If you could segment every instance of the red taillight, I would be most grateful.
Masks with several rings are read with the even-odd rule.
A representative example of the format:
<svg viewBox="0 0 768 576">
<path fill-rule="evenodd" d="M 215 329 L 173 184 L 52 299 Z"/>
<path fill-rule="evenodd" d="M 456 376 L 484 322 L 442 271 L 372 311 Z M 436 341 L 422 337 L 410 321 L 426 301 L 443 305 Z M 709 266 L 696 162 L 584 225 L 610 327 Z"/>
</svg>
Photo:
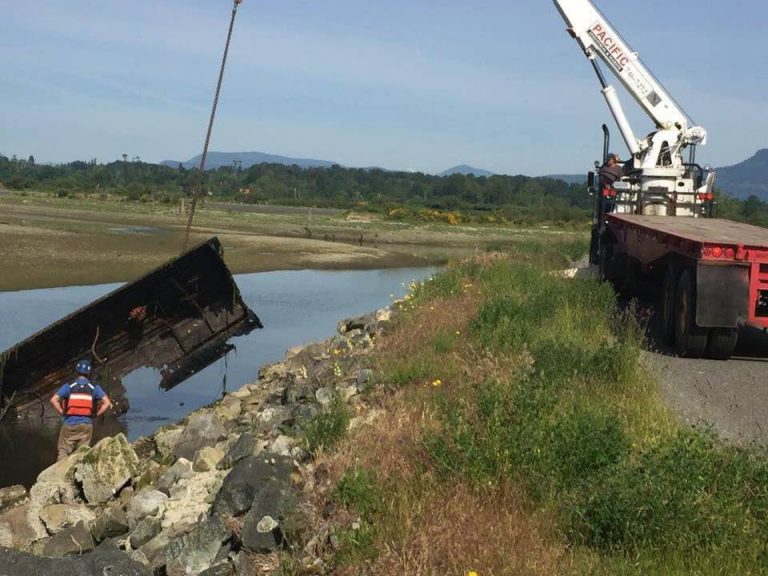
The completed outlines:
<svg viewBox="0 0 768 576">
<path fill-rule="evenodd" d="M 713 257 L 718 258 L 722 256 L 723 254 L 723 250 L 721 247 L 717 246 L 712 248 L 711 252 Z"/>
<path fill-rule="evenodd" d="M 712 193 L 700 193 L 699 192 L 698 197 L 700 201 L 710 201 L 714 200 L 714 194 Z"/>
<path fill-rule="evenodd" d="M 731 259 L 735 257 L 735 252 L 733 248 L 727 248 L 725 251 L 725 255 L 726 257 Z"/>
<path fill-rule="evenodd" d="M 712 251 L 711 250 L 709 247 L 705 247 L 703 250 L 703 255 L 706 256 L 711 256 Z"/>
</svg>

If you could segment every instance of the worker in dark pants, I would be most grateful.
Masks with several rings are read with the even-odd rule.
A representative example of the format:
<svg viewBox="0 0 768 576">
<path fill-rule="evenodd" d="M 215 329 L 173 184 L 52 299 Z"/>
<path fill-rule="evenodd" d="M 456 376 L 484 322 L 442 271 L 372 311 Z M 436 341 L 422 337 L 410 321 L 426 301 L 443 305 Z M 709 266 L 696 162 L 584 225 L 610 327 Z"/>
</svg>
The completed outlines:
<svg viewBox="0 0 768 576">
<path fill-rule="evenodd" d="M 609 153 L 605 162 L 598 172 L 600 183 L 600 190 L 603 206 L 603 213 L 607 214 L 611 212 L 615 209 L 616 191 L 613 186 L 616 181 L 621 179 L 624 174 L 624 168 L 617 154 Z"/>
<path fill-rule="evenodd" d="M 606 225 L 606 215 L 615 210 L 617 193 L 613 185 L 618 180 L 620 180 L 624 173 L 624 167 L 617 154 L 611 153 L 607 155 L 605 162 L 598 171 L 598 190 L 599 198 L 597 204 L 597 209 L 596 226 L 593 227 L 590 245 L 590 262 L 597 263 L 599 259 L 601 241 Z"/>
<path fill-rule="evenodd" d="M 58 460 L 64 459 L 82 445 L 90 445 L 93 432 L 94 407 L 99 406 L 94 416 L 99 417 L 112 406 L 110 399 L 99 385 L 92 384 L 89 378 L 91 371 L 91 364 L 86 360 L 80 360 L 76 365 L 76 370 L 79 375 L 74 382 L 65 384 L 52 396 L 50 401 L 57 413 L 63 416 L 63 421 L 58 440 Z"/>
</svg>

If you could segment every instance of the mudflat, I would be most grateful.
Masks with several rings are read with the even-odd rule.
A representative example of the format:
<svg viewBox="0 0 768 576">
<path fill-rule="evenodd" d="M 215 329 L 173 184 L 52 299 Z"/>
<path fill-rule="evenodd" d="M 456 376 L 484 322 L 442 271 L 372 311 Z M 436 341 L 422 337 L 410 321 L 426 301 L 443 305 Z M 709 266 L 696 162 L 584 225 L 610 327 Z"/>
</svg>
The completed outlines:
<svg viewBox="0 0 768 576">
<path fill-rule="evenodd" d="M 226 263 L 234 273 L 295 269 L 363 269 L 439 265 L 450 259 L 486 250 L 490 246 L 517 242 L 543 231 L 500 226 L 452 226 L 445 224 L 416 225 L 385 220 L 378 216 L 339 210 L 228 205 L 209 203 L 196 210 L 190 240 L 190 246 L 216 235 L 224 247 Z M 114 199 L 60 198 L 41 193 L 22 194 L 0 191 L 0 259 L 3 269 L 0 279 L 0 291 L 124 281 L 132 280 L 178 255 L 182 249 L 187 218 L 178 205 L 145 204 Z M 559 234 L 582 234 L 570 231 L 544 231 Z"/>
</svg>

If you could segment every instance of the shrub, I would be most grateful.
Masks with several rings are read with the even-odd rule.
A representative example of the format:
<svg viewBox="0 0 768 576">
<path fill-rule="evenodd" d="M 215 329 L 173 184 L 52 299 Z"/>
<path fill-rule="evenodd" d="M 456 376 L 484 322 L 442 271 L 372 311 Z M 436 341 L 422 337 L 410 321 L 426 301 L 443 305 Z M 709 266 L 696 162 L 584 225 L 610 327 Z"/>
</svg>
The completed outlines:
<svg viewBox="0 0 768 576">
<path fill-rule="evenodd" d="M 382 494 L 376 480 L 376 474 L 372 470 L 364 469 L 351 469 L 344 474 L 336 487 L 333 499 L 344 506 L 353 509 L 368 521 L 380 508 L 382 504 Z"/>
<path fill-rule="evenodd" d="M 304 433 L 309 451 L 314 454 L 322 448 L 326 449 L 332 447 L 345 436 L 351 417 L 351 412 L 347 405 L 338 397 L 334 397 L 334 399 L 329 407 L 312 418 L 304 427 Z"/>
</svg>

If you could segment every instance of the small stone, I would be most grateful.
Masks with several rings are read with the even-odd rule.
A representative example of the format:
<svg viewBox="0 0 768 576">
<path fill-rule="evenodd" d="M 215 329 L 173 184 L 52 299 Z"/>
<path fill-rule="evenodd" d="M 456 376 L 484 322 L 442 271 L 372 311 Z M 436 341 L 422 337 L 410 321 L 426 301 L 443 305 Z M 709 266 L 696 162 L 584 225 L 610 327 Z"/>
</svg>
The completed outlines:
<svg viewBox="0 0 768 576">
<path fill-rule="evenodd" d="M 137 552 L 140 552 L 146 560 L 147 565 L 156 570 L 166 564 L 165 554 L 167 549 L 170 544 L 172 536 L 165 532 L 161 532 L 142 546 Z M 141 561 L 137 558 L 133 558 L 139 561 Z"/>
<path fill-rule="evenodd" d="M 200 412 L 191 415 L 187 424 L 174 447 L 173 452 L 177 458 L 183 457 L 189 459 L 193 459 L 196 452 L 200 449 L 206 446 L 213 446 L 219 441 L 227 437 L 227 432 L 218 416 L 211 412 Z"/>
<path fill-rule="evenodd" d="M 25 487 L 21 485 L 13 485 L 4 488 L 0 488 L 0 510 L 10 507 L 24 500 L 27 496 L 27 491 Z"/>
<path fill-rule="evenodd" d="M 197 452 L 193 465 L 193 470 L 196 472 L 203 472 L 215 470 L 220 461 L 224 458 L 224 452 L 214 447 L 205 447 Z"/>
<path fill-rule="evenodd" d="M 80 521 L 74 526 L 63 530 L 45 542 L 43 549 L 43 555 L 50 557 L 61 557 L 69 555 L 79 555 L 94 549 L 94 542 L 89 530 L 84 522 Z"/>
<path fill-rule="evenodd" d="M 181 479 L 189 478 L 194 475 L 193 464 L 185 458 L 179 458 L 159 479 L 156 484 L 157 489 L 166 493 L 170 493 L 171 486 Z"/>
<path fill-rule="evenodd" d="M 130 527 L 134 527 L 140 521 L 148 516 L 158 516 L 162 514 L 168 500 L 168 496 L 162 492 L 150 488 L 146 488 L 136 493 L 128 505 L 127 516 L 128 522 Z"/>
<path fill-rule="evenodd" d="M 320 405 L 326 408 L 332 404 L 333 400 L 333 392 L 328 388 L 319 388 L 315 393 L 316 398 Z"/>
<path fill-rule="evenodd" d="M 157 452 L 157 445 L 154 438 L 142 436 L 134 441 L 132 444 L 134 451 L 142 463 L 147 461 L 154 457 Z"/>
<path fill-rule="evenodd" d="M 13 548 L 26 548 L 31 542 L 47 535 L 44 528 L 38 518 L 34 518 L 40 526 L 38 527 L 32 523 L 33 518 L 30 512 L 30 503 L 26 503 L 19 506 L 7 509 L 0 513 L 0 547 Z"/>
<path fill-rule="evenodd" d="M 135 489 L 140 490 L 148 486 L 155 486 L 159 480 L 168 468 L 152 460 L 150 460 L 146 466 L 144 472 L 135 480 Z"/>
<path fill-rule="evenodd" d="M 149 516 L 141 520 L 136 526 L 130 536 L 129 540 L 132 548 L 137 549 L 160 533 L 161 529 L 161 524 L 159 519 Z"/>
<path fill-rule="evenodd" d="M 241 414 L 242 408 L 242 402 L 231 394 L 226 396 L 216 405 L 215 410 L 216 414 L 224 421 L 230 421 L 235 419 Z"/>
<path fill-rule="evenodd" d="M 270 516 L 266 515 L 258 522 L 256 528 L 258 532 L 262 534 L 266 533 L 270 533 L 281 524 Z"/>
<path fill-rule="evenodd" d="M 197 525 L 190 533 L 171 541 L 166 551 L 166 572 L 168 576 L 184 576 L 192 574 L 197 574 L 209 568 L 215 563 L 224 542 L 231 537 L 231 531 L 219 517 L 212 517 Z"/>
<path fill-rule="evenodd" d="M 80 521 L 89 522 L 95 519 L 94 513 L 89 509 L 83 505 L 61 504 L 52 504 L 41 509 L 40 513 L 40 517 L 49 533 L 54 534 L 59 532 L 64 528 L 75 524 Z"/>
<path fill-rule="evenodd" d="M 372 384 L 374 375 L 373 370 L 369 369 L 362 369 L 358 371 L 356 378 L 356 383 L 359 389 L 368 386 Z"/>
<path fill-rule="evenodd" d="M 182 433 L 182 428 L 177 425 L 168 425 L 160 428 L 153 434 L 158 453 L 162 458 L 167 459 L 171 457 L 174 449 Z"/>
<path fill-rule="evenodd" d="M 337 393 L 343 402 L 347 401 L 358 394 L 358 388 L 356 384 L 344 383 L 340 383 L 336 389 Z"/>
<path fill-rule="evenodd" d="M 278 454 L 282 456 L 289 456 L 292 447 L 294 446 L 295 442 L 292 438 L 284 435 L 279 435 L 273 442 L 269 447 L 269 451 Z"/>
<path fill-rule="evenodd" d="M 124 511 L 118 506 L 110 506 L 103 511 L 98 517 L 92 526 L 91 530 L 94 537 L 97 541 L 101 541 L 107 538 L 119 536 L 128 532 L 128 522 Z"/>
</svg>

